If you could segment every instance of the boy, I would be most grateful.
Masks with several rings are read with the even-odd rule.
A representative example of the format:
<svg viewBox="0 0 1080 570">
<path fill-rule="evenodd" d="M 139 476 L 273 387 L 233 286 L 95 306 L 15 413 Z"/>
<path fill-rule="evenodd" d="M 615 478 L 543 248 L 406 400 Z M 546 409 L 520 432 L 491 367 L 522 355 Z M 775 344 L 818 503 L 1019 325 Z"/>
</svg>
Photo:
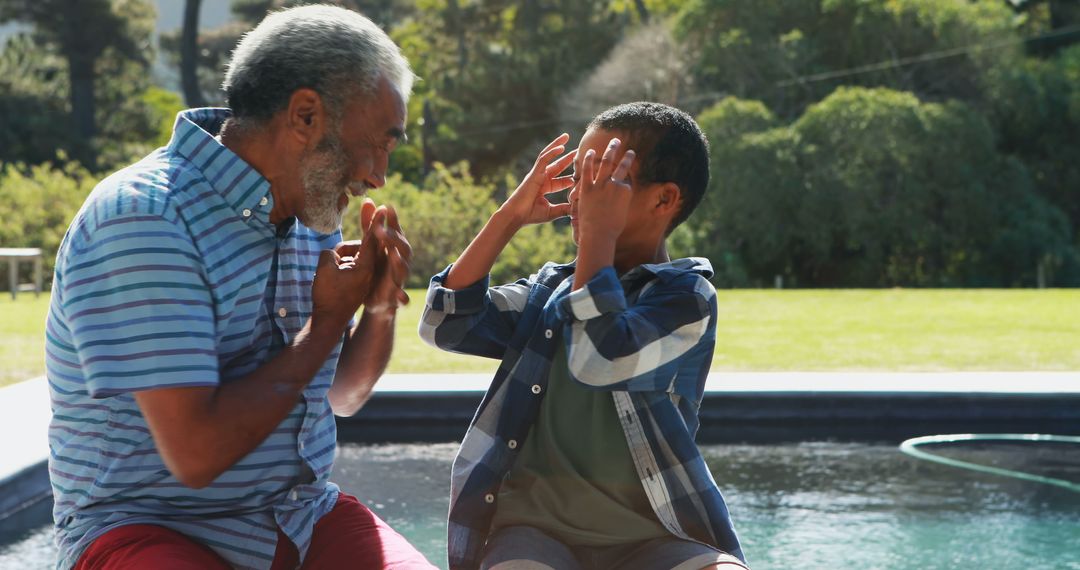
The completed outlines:
<svg viewBox="0 0 1080 570">
<path fill-rule="evenodd" d="M 419 333 L 429 344 L 448 350 L 503 360 L 454 461 L 448 536 L 449 565 L 451 569 L 494 568 L 628 568 L 659 569 L 744 568 L 743 556 L 723 499 L 693 440 L 698 424 L 697 413 L 715 343 L 716 305 L 709 261 L 697 257 L 669 261 L 664 238 L 695 209 L 708 183 L 708 149 L 705 137 L 689 115 L 663 104 L 633 103 L 612 108 L 592 120 L 576 151 L 563 155 L 569 135 L 560 136 L 541 152 L 528 176 L 499 209 L 453 265 L 432 278 Z M 519 228 L 569 215 L 578 256 L 572 264 L 547 263 L 537 274 L 511 284 L 488 288 L 488 274 L 494 261 Z M 550 204 L 545 195 L 572 187 L 568 204 Z M 573 162 L 574 176 L 559 176 Z"/>
</svg>

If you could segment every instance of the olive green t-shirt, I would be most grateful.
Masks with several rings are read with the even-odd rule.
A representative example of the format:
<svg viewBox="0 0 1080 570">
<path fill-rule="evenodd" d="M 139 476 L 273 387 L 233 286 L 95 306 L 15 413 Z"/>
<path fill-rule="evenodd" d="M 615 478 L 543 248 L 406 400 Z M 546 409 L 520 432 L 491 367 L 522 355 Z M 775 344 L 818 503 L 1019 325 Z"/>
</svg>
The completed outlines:
<svg viewBox="0 0 1080 570">
<path fill-rule="evenodd" d="M 569 376 L 565 343 L 557 338 L 557 349 L 549 374 L 548 391 L 517 459 L 500 489 L 492 525 L 493 530 L 514 525 L 528 525 L 542 530 L 565 544 L 579 546 L 610 546 L 659 538 L 670 535 L 656 518 L 637 474 L 611 394 L 607 391 L 591 390 L 573 381 Z"/>
</svg>

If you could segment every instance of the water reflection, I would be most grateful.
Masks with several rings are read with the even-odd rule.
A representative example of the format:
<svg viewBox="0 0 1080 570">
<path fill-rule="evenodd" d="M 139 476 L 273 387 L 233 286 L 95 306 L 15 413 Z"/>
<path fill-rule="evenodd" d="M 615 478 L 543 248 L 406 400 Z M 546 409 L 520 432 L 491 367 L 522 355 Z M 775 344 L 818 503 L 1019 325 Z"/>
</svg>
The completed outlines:
<svg viewBox="0 0 1080 570">
<path fill-rule="evenodd" d="M 901 454 L 894 446 L 833 443 L 809 443 L 794 445 L 728 445 L 703 447 L 704 455 L 727 500 L 754 570 L 831 567 L 858 569 L 892 569 L 1045 568 L 1080 569 L 1080 494 L 1054 487 L 975 473 L 921 461 Z M 445 523 L 448 501 L 450 467 L 456 444 L 363 446 L 347 444 L 339 447 L 333 480 L 366 503 L 436 563 L 444 567 Z M 1007 445 L 933 450 L 965 460 L 1030 471 L 1080 481 L 1080 449 L 1059 447 L 1048 449 Z M 0 548 L 0 568 L 43 569 L 52 567 L 51 530 L 42 527 L 16 543 Z"/>
</svg>

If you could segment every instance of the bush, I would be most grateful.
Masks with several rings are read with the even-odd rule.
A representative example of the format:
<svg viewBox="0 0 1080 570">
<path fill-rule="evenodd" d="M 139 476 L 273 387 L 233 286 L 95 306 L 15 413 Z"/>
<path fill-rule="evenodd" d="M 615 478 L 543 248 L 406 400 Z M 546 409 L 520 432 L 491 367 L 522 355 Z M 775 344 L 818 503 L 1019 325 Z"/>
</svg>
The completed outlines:
<svg viewBox="0 0 1080 570">
<path fill-rule="evenodd" d="M 44 164 L 29 167 L 19 163 L 0 165 L 0 212 L 4 218 L 0 228 L 0 247 L 11 248 L 35 247 L 43 249 L 46 284 L 51 283 L 56 253 L 70 223 L 85 199 L 96 184 L 97 179 L 75 162 L 65 162 L 60 165 Z M 0 282 L 7 283 L 7 264 L 0 268 Z M 30 279 L 29 268 L 24 267 L 23 282 Z"/>
<path fill-rule="evenodd" d="M 1061 280 L 1074 274 L 1076 251 L 1070 244 L 1071 228 L 1062 212 L 1035 193 L 1031 175 L 1023 164 L 998 151 L 990 123 L 970 106 L 959 102 L 926 103 L 909 94 L 886 89 L 840 88 L 789 126 L 770 128 L 770 116 L 757 104 L 725 100 L 702 115 L 702 126 L 712 141 L 713 176 L 703 215 L 693 226 L 695 247 L 718 263 L 717 285 L 767 285 L 777 274 L 794 286 L 851 287 L 912 286 L 999 286 L 1034 285 L 1035 268 L 1041 264 L 1056 270 Z"/>
</svg>

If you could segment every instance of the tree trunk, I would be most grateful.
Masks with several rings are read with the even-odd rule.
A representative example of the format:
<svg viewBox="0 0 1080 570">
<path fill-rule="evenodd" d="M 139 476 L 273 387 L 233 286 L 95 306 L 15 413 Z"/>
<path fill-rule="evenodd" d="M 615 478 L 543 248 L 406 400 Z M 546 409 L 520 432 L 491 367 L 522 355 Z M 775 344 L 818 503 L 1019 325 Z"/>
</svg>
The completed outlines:
<svg viewBox="0 0 1080 570">
<path fill-rule="evenodd" d="M 74 150 L 85 166 L 92 168 L 96 159 L 93 152 L 92 140 L 96 133 L 96 108 L 94 78 L 94 70 L 96 59 L 79 55 L 71 54 L 68 58 L 69 65 L 70 99 L 72 120 L 77 137 L 77 146 Z"/>
<path fill-rule="evenodd" d="M 634 4 L 639 16 L 642 23 L 648 23 L 650 19 L 650 14 L 643 0 L 634 0 Z"/>
<path fill-rule="evenodd" d="M 198 22 L 201 0 L 186 0 L 180 50 L 181 60 L 180 64 L 182 89 L 187 107 L 205 107 L 206 103 L 202 95 L 198 79 Z"/>
</svg>

